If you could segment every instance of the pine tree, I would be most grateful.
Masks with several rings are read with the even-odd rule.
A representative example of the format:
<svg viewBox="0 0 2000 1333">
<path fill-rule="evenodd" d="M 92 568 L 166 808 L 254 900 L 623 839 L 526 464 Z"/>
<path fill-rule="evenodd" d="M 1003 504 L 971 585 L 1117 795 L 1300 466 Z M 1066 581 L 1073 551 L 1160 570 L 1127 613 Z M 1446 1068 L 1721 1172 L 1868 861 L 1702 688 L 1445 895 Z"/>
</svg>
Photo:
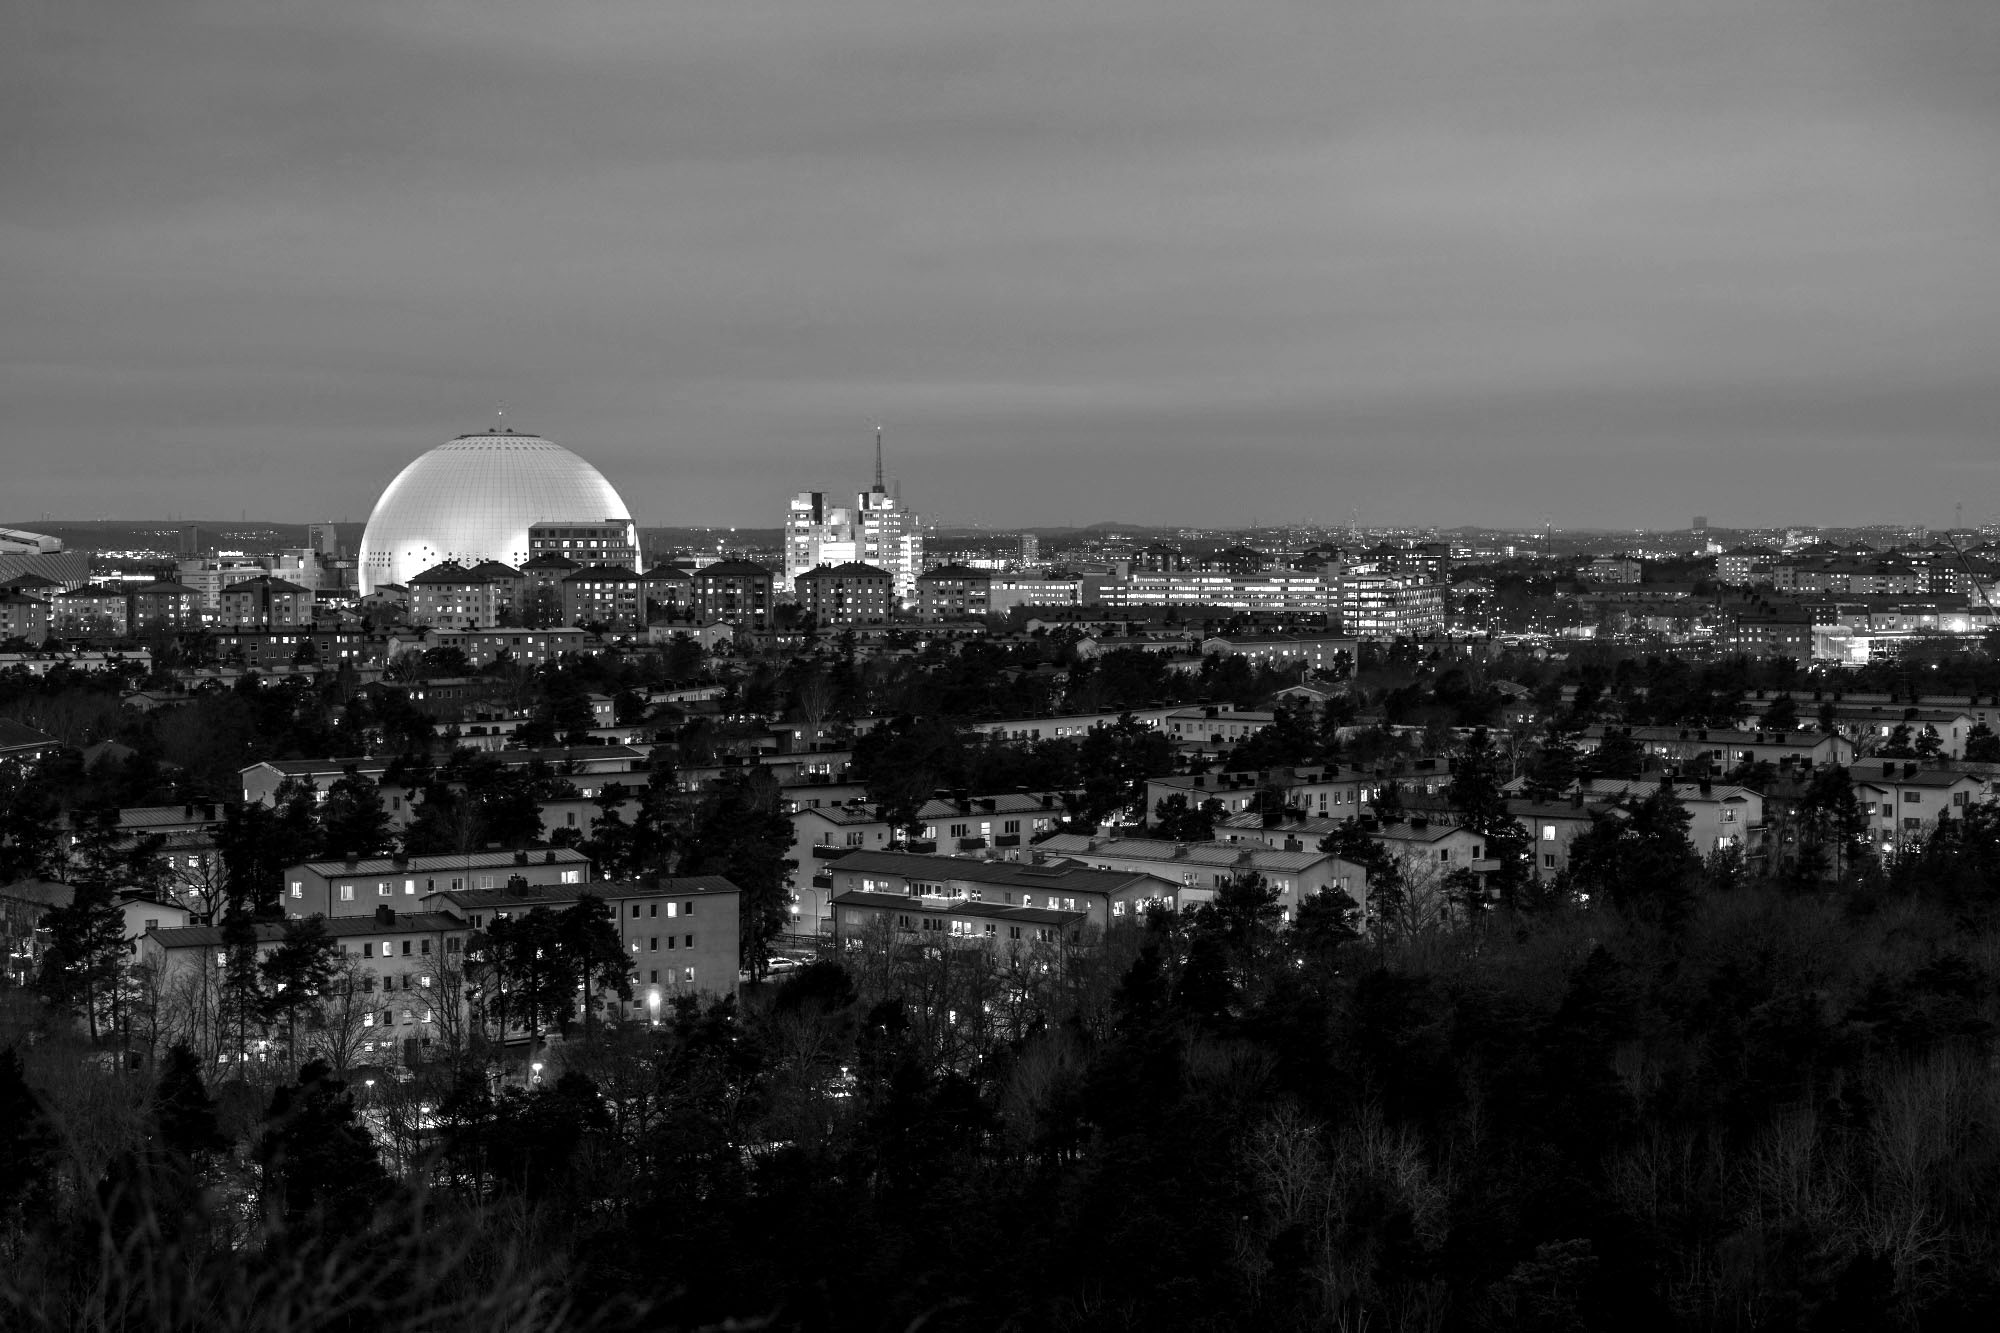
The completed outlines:
<svg viewBox="0 0 2000 1333">
<path fill-rule="evenodd" d="M 35 1208 L 52 1187 L 59 1140 L 38 1096 L 26 1082 L 23 1066 L 14 1046 L 0 1050 L 0 1237 L 13 1233 L 13 1211 L 18 1207 Z"/>
<path fill-rule="evenodd" d="M 58 1004 L 82 1006 L 93 1044 L 99 1039 L 99 1002 L 108 997 L 115 1000 L 116 978 L 125 956 L 124 919 L 108 884 L 77 885 L 71 903 L 50 910 L 43 920 L 49 939 L 37 985 L 43 994 Z"/>
<path fill-rule="evenodd" d="M 202 1079 L 199 1060 L 186 1044 L 176 1042 L 167 1053 L 153 1097 L 154 1118 L 163 1147 L 186 1158 L 227 1150 L 231 1141 L 220 1132 L 215 1101 L 209 1095 Z"/>
<path fill-rule="evenodd" d="M 620 938 L 612 909 L 595 895 L 585 893 L 573 905 L 557 914 L 553 925 L 556 944 L 564 968 L 583 1000 L 586 1045 L 593 1037 L 597 995 L 600 990 L 610 990 L 624 1000 L 631 1000 L 633 968 Z"/>
<path fill-rule="evenodd" d="M 267 1216 L 279 1231 L 345 1237 L 360 1233 L 391 1193 L 391 1182 L 380 1161 L 372 1136 L 359 1119 L 345 1084 L 334 1078 L 325 1061 L 313 1060 L 301 1069 L 297 1084 L 276 1090 L 253 1153 L 261 1172 Z"/>
<path fill-rule="evenodd" d="M 289 1062 L 297 1065 L 296 1027 L 300 1012 L 315 1004 L 328 989 L 339 959 L 338 947 L 328 934 L 323 916 L 287 919 L 279 945 L 263 958 L 258 968 L 264 1021 L 283 1018 L 287 1026 Z"/>
</svg>

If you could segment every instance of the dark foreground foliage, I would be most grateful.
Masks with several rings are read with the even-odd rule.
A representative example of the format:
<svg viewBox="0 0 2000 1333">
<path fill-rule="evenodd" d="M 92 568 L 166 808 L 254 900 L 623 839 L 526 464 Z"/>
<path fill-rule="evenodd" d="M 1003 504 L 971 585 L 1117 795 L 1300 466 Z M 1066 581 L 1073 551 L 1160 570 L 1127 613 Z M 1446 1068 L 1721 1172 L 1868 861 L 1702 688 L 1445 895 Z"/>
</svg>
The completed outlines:
<svg viewBox="0 0 2000 1333">
<path fill-rule="evenodd" d="M 322 1329 L 752 1328 L 819 1329 L 1896 1330 L 2000 1327 L 2000 842 L 1975 818 L 1888 872 L 1821 893 L 1607 853 L 1630 884 L 1587 908 L 1548 900 L 1384 943 L 1278 927 L 1250 886 L 1194 919 L 1129 927 L 1036 984 L 941 950 L 853 968 L 822 962 L 743 999 L 557 1046 L 542 1085 L 496 1089 L 469 1060 L 361 1089 L 312 1064 L 271 1086 L 205 1077 L 183 1053 L 123 1071 L 41 1026 L 21 999 L 0 1065 L 0 1285 L 9 1329 Z"/>
</svg>

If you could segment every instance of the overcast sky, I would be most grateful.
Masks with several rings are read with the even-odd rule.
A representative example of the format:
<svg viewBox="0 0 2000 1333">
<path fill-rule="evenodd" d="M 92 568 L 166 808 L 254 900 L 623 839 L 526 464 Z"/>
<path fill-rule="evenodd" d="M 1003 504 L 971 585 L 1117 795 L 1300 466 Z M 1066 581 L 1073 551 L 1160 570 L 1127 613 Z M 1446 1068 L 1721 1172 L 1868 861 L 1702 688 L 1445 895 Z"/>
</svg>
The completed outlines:
<svg viewBox="0 0 2000 1333">
<path fill-rule="evenodd" d="M 1992 0 L 794 0 L 5 0 L 0 29 L 0 516 L 364 518 L 382 484 L 421 450 L 505 416 L 595 461 L 645 523 L 777 523 L 788 491 L 864 487 L 878 420 L 908 501 L 943 520 L 999 523 L 1332 521 L 1650 526 L 1809 521 L 1985 522 L 2000 511 L 2000 4 Z"/>
</svg>

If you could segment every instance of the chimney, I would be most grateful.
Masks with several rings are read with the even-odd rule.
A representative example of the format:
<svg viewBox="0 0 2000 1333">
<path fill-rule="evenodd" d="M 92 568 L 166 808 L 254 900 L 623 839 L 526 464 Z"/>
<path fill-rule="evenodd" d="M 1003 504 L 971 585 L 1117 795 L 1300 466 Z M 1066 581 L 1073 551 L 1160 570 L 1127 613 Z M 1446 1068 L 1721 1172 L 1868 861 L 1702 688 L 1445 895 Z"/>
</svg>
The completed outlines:
<svg viewBox="0 0 2000 1333">
<path fill-rule="evenodd" d="M 528 853 L 524 850 L 515 851 L 514 858 L 514 865 L 524 865 L 528 864 Z"/>
<path fill-rule="evenodd" d="M 544 862 L 547 864 L 554 864 L 557 860 L 555 850 L 550 850 L 545 853 Z"/>
<path fill-rule="evenodd" d="M 1918 765 L 1915 761 L 1905 762 L 1904 769 L 1904 778 L 1913 778 L 1916 774 Z"/>
<path fill-rule="evenodd" d="M 396 913 L 393 908 L 385 904 L 377 907 L 375 911 L 375 919 L 377 923 L 386 926 L 394 926 L 396 922 Z"/>
<path fill-rule="evenodd" d="M 1584 793 L 1580 784 L 1570 792 L 1570 803 L 1573 809 L 1582 809 L 1584 802 Z"/>
<path fill-rule="evenodd" d="M 1888 778 L 1894 777 L 1896 772 L 1896 764 L 1892 761 L 1885 761 L 1883 764 L 1883 777 Z"/>
</svg>

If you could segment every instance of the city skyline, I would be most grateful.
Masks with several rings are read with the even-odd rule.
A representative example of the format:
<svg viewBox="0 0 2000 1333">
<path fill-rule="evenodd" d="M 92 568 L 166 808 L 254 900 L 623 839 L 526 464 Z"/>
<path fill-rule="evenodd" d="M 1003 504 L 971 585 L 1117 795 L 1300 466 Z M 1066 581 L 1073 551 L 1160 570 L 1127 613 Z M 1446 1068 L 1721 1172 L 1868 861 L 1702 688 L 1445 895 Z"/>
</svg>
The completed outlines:
<svg viewBox="0 0 2000 1333">
<path fill-rule="evenodd" d="M 0 327 L 10 517 L 196 510 L 223 480 L 233 509 L 362 517 L 384 479 L 434 443 L 505 415 L 594 461 L 654 524 L 766 523 L 793 490 L 853 486 L 879 422 L 914 505 L 953 520 L 1045 525 L 1343 521 L 1356 504 L 1377 524 L 1668 527 L 1700 511 L 1822 522 L 1987 520 L 2000 327 L 2000 116 L 1978 63 L 1997 18 L 1980 3 L 1587 5 L 1253 8 L 1222 22 L 1208 5 L 840 6 L 838 14 L 601 4 L 587 21 L 550 6 L 273 7 L 215 1 L 192 15 L 140 6 L 50 7 L 22 20 L 0 63 L 14 126 L 5 142 L 8 313 Z"/>
</svg>

